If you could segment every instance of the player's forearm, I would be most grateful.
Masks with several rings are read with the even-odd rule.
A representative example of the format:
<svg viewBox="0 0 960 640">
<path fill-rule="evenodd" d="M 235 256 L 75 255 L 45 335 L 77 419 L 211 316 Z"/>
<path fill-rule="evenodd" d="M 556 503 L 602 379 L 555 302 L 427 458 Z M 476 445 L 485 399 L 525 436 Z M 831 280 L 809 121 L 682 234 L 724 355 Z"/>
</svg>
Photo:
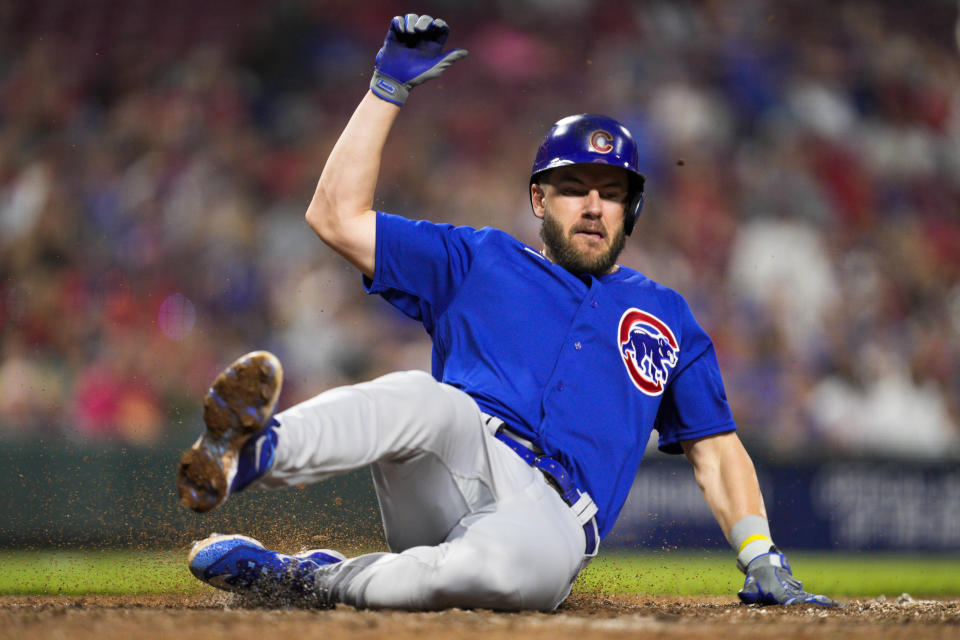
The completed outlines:
<svg viewBox="0 0 960 640">
<path fill-rule="evenodd" d="M 370 212 L 373 207 L 373 199 L 386 139 L 400 109 L 395 105 L 380 99 L 368 92 L 358 106 L 328 157 L 313 198 L 306 213 L 306 218 L 311 227 L 329 244 L 336 244 L 344 227 L 350 225 L 354 219 Z"/>
<path fill-rule="evenodd" d="M 410 13 L 393 18 L 382 46 L 374 60 L 374 74 L 368 92 L 358 106 L 334 147 L 323 170 L 315 193 L 306 213 L 307 222 L 327 245 L 334 249 L 369 277 L 375 277 L 376 233 L 376 214 L 373 208 L 373 199 L 386 139 L 399 111 L 412 88 L 438 76 L 453 63 L 467 55 L 464 49 L 441 50 L 449 34 L 449 26 L 442 20 Z"/>
<path fill-rule="evenodd" d="M 685 452 L 693 467 L 695 477 L 707 503 L 729 541 L 732 527 L 743 518 L 749 515 L 755 515 L 766 519 L 766 513 L 755 469 L 752 461 L 735 433 L 728 433 L 683 444 Z"/>
</svg>

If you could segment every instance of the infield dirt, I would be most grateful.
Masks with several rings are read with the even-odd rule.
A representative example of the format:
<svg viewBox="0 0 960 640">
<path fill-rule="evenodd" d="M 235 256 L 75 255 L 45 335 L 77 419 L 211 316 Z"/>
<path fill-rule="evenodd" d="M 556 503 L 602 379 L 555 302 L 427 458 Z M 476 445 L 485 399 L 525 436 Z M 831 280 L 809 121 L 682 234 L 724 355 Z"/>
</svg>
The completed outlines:
<svg viewBox="0 0 960 640">
<path fill-rule="evenodd" d="M 643 596 L 599 596 L 573 595 L 557 612 L 516 614 L 460 610 L 426 613 L 360 611 L 343 606 L 330 610 L 244 608 L 242 602 L 229 595 L 206 594 L 194 596 L 28 596 L 0 598 L 0 638 L 27 638 L 128 639 L 237 640 L 244 638 L 295 640 L 300 638 L 398 640 L 450 639 L 521 640 L 546 637 L 552 640 L 582 640 L 586 638 L 673 638 L 715 640 L 726 637 L 827 638 L 886 640 L 892 638 L 960 638 L 960 600 L 912 601 L 906 598 L 891 599 L 847 600 L 841 609 L 745 607 L 727 598 L 654 598 Z"/>
</svg>

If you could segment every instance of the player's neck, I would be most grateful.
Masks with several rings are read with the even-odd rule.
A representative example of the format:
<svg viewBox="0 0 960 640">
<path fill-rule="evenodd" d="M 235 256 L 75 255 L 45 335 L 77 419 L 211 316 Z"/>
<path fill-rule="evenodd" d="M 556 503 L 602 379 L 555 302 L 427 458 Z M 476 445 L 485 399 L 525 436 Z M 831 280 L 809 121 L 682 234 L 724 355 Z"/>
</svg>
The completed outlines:
<svg viewBox="0 0 960 640">
<path fill-rule="evenodd" d="M 578 277 L 590 275 L 597 277 L 608 275 L 618 272 L 620 268 L 620 264 L 615 264 L 605 271 L 599 274 L 579 269 L 574 269 L 560 261 L 556 260 L 551 254 L 548 247 L 545 246 L 540 249 L 538 253 L 550 262 L 564 268 L 572 274 Z"/>
</svg>

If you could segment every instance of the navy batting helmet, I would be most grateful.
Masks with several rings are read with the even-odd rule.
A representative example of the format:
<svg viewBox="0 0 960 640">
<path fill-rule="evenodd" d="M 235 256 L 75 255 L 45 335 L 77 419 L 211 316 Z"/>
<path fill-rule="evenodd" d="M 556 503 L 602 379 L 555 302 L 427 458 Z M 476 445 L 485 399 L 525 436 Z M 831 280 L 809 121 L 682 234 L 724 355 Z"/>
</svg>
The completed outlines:
<svg viewBox="0 0 960 640">
<path fill-rule="evenodd" d="M 629 173 L 630 189 L 624 214 L 625 233 L 630 234 L 642 207 L 645 177 L 639 172 L 639 154 L 637 145 L 628 129 L 610 117 L 594 114 L 581 114 L 566 117 L 555 123 L 541 143 L 531 172 L 530 185 L 534 184 L 544 172 L 562 166 L 577 164 L 599 163 L 623 168 Z"/>
</svg>

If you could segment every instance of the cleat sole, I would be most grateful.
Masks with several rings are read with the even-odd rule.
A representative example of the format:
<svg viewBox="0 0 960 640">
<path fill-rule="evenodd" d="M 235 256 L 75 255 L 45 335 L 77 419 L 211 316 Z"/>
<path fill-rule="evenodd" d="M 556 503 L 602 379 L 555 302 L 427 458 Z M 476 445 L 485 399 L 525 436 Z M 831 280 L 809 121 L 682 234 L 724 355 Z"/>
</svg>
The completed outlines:
<svg viewBox="0 0 960 640">
<path fill-rule="evenodd" d="M 226 499 L 229 489 L 229 470 L 234 468 L 241 449 L 248 439 L 262 429 L 273 414 L 282 386 L 283 373 L 279 360 L 271 353 L 264 351 L 254 351 L 238 359 L 216 378 L 203 401 L 203 418 L 207 429 L 199 440 L 181 457 L 177 474 L 178 491 L 181 503 L 187 508 L 202 513 L 214 508 Z"/>
</svg>

